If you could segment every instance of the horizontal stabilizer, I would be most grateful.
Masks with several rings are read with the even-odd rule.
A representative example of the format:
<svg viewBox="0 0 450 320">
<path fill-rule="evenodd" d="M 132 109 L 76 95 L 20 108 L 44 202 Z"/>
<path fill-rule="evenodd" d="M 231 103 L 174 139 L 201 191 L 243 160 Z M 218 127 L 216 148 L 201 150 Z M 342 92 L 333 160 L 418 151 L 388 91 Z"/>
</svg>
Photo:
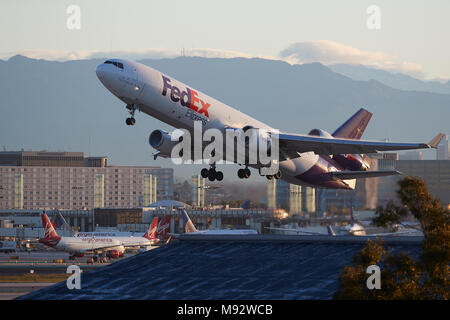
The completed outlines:
<svg viewBox="0 0 450 320">
<path fill-rule="evenodd" d="M 398 171 L 394 170 L 382 170 L 378 171 L 344 171 L 330 172 L 329 174 L 335 178 L 345 180 L 351 179 L 366 178 L 376 177 L 402 174 Z"/>
</svg>

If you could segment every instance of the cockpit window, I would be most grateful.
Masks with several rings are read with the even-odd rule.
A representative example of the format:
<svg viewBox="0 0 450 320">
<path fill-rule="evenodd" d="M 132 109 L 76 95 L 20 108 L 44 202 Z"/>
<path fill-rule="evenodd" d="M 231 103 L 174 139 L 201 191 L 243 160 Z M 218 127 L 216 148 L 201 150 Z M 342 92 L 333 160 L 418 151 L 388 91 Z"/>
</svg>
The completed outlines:
<svg viewBox="0 0 450 320">
<path fill-rule="evenodd" d="M 119 62 L 116 62 L 108 60 L 103 63 L 105 64 L 112 64 L 117 67 L 121 69 L 124 69 L 123 64 Z"/>
</svg>

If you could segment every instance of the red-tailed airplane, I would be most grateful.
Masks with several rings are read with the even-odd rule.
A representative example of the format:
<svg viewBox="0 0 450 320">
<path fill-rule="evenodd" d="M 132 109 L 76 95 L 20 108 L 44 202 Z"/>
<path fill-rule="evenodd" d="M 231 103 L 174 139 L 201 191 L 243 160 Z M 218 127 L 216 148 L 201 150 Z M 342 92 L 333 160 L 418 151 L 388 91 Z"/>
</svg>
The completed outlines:
<svg viewBox="0 0 450 320">
<path fill-rule="evenodd" d="M 38 240 L 39 242 L 60 251 L 65 251 L 70 253 L 74 256 L 81 256 L 87 253 L 91 253 L 106 252 L 107 256 L 114 258 L 122 256 L 126 248 L 133 247 L 147 247 L 157 243 L 160 240 L 155 237 L 158 223 L 158 218 L 154 218 L 153 222 L 146 233 L 141 237 L 113 237 L 109 236 L 101 237 L 92 236 L 86 237 L 62 237 L 58 235 L 48 217 L 44 212 L 41 216 L 44 230 L 44 237 Z"/>
</svg>

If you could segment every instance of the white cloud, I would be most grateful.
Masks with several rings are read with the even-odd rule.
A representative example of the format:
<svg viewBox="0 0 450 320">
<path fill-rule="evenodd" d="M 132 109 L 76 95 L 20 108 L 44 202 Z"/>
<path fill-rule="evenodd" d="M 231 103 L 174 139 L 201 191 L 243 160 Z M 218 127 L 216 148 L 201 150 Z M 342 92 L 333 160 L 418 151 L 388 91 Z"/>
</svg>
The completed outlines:
<svg viewBox="0 0 450 320">
<path fill-rule="evenodd" d="M 423 74 L 422 65 L 406 61 L 400 61 L 393 56 L 386 54 L 382 52 L 368 51 L 361 50 L 350 46 L 327 40 L 321 40 L 322 41 L 299 42 L 291 45 L 280 52 L 280 57 L 289 62 L 295 64 L 299 64 L 315 62 L 319 62 L 326 65 L 337 64 L 360 64 L 389 71 L 402 73 L 422 78 Z"/>
</svg>

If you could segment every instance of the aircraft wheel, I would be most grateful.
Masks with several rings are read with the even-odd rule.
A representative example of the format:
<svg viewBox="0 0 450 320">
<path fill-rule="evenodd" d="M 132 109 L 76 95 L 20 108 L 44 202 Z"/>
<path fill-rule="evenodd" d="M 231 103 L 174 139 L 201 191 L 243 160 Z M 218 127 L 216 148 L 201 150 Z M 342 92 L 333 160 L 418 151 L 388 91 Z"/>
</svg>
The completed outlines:
<svg viewBox="0 0 450 320">
<path fill-rule="evenodd" d="M 216 177 L 216 173 L 215 169 L 211 168 L 209 171 L 208 176 L 209 181 L 214 181 Z"/>
<path fill-rule="evenodd" d="M 126 124 L 130 126 L 131 124 L 131 126 L 135 124 L 135 118 L 131 117 L 127 118 L 126 119 Z"/>
<path fill-rule="evenodd" d="M 217 181 L 222 181 L 224 176 L 222 172 L 221 171 L 217 171 L 216 174 L 216 176 L 215 177 Z"/>
<path fill-rule="evenodd" d="M 237 173 L 239 178 L 242 179 L 246 176 L 245 175 L 244 169 L 239 169 Z"/>
<path fill-rule="evenodd" d="M 282 174 L 280 170 L 278 170 L 276 174 L 273 176 L 277 179 L 280 179 L 282 175 Z"/>
<path fill-rule="evenodd" d="M 246 168 L 244 170 L 244 177 L 248 179 L 250 177 L 251 173 L 250 169 Z"/>
<path fill-rule="evenodd" d="M 268 175 L 265 177 L 269 180 L 271 180 L 275 177 L 272 175 Z"/>
<path fill-rule="evenodd" d="M 206 179 L 209 175 L 209 170 L 207 168 L 203 168 L 201 171 L 201 176 Z"/>
</svg>

